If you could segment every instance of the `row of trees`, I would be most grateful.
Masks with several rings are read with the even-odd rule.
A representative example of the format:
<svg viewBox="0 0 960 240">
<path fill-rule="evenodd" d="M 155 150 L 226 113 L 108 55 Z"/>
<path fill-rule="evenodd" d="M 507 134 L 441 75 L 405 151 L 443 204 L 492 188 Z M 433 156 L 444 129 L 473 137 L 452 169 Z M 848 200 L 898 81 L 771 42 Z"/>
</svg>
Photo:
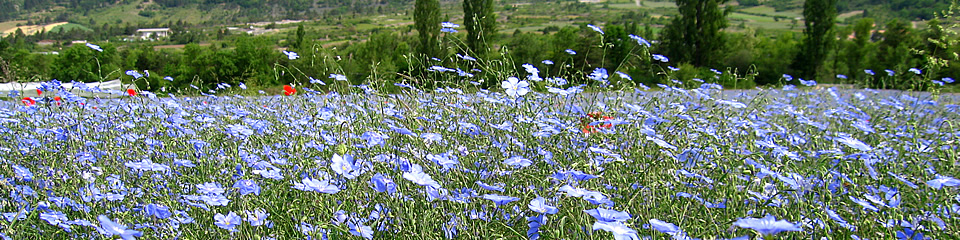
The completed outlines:
<svg viewBox="0 0 960 240">
<path fill-rule="evenodd" d="M 934 57 L 938 59 L 949 59 L 950 54 L 956 52 L 956 47 L 941 43 L 952 37 L 947 35 L 937 19 L 927 22 L 928 28 L 924 30 L 916 30 L 907 22 L 895 19 L 875 28 L 874 20 L 870 18 L 859 19 L 852 27 L 839 28 L 835 23 L 838 0 L 805 0 L 803 13 L 805 29 L 799 39 L 791 33 L 784 33 L 772 39 L 752 40 L 757 37 L 749 32 L 745 35 L 721 31 L 727 26 L 726 15 L 732 10 L 719 8 L 726 0 L 676 0 L 680 15 L 668 24 L 661 35 L 663 42 L 659 49 L 678 62 L 691 64 L 695 67 L 708 68 L 732 68 L 740 70 L 756 69 L 758 84 L 775 83 L 781 74 L 788 74 L 806 79 L 816 79 L 842 83 L 855 83 L 874 88 L 903 88 L 916 87 L 915 83 L 876 77 L 864 70 L 889 71 L 900 74 L 911 68 L 923 69 L 926 73 L 925 78 L 935 78 L 957 76 L 956 66 L 935 66 L 924 57 Z M 741 44 L 724 42 L 731 39 L 737 39 Z M 773 58 L 770 62 L 754 57 Z M 758 47 L 746 45 L 758 41 Z M 787 63 L 784 59 L 792 59 Z"/>
</svg>

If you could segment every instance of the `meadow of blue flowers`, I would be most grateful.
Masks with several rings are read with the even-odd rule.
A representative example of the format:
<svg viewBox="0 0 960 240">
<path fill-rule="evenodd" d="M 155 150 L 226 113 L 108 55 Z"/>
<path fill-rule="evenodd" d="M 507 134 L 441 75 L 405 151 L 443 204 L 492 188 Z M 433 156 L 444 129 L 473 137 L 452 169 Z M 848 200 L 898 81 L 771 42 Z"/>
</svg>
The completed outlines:
<svg viewBox="0 0 960 240">
<path fill-rule="evenodd" d="M 166 239 L 440 239 L 444 238 L 573 239 L 725 239 L 729 238 L 950 239 L 960 237 L 960 195 L 958 175 L 958 96 L 869 90 L 800 89 L 789 84 L 781 89 L 725 91 L 714 83 L 688 90 L 662 85 L 663 91 L 647 91 L 587 93 L 571 89 L 552 89 L 548 94 L 531 91 L 526 80 L 510 79 L 501 83 L 502 90 L 468 93 L 450 87 L 427 92 L 406 85 L 400 94 L 382 94 L 368 88 L 351 94 L 324 93 L 302 88 L 291 96 L 161 96 L 142 91 L 133 97 L 122 91 L 102 91 L 76 83 L 75 89 L 116 94 L 117 98 L 84 98 L 60 88 L 58 82 L 44 83 L 45 96 L 61 96 L 58 101 L 40 99 L 34 104 L 11 100 L 0 103 L 0 213 L 0 237 L 7 239 L 123 238 Z"/>
<path fill-rule="evenodd" d="M 528 77 L 507 77 L 496 90 L 441 88 L 428 91 L 398 82 L 399 93 L 387 93 L 370 86 L 348 86 L 344 75 L 330 74 L 330 85 L 341 86 L 326 92 L 286 85 L 282 96 L 230 94 L 232 88 L 247 88 L 220 83 L 217 95 L 183 96 L 136 91 L 105 90 L 75 82 L 67 90 L 58 80 L 43 83 L 37 97 L 22 97 L 16 90 L 6 94 L 12 99 L 0 103 L 0 239 L 15 239 L 611 239 L 953 239 L 960 238 L 960 143 L 960 96 L 940 93 L 814 88 L 816 81 L 797 79 L 801 86 L 788 85 L 774 89 L 730 90 L 700 79 L 674 80 L 655 91 L 598 89 L 572 85 L 562 78 L 542 78 L 534 65 L 523 65 Z M 612 81 L 606 69 L 598 68 L 584 77 L 606 86 Z M 468 77 L 464 70 L 434 66 L 430 70 Z M 651 54 L 655 61 L 668 62 L 667 57 Z M 940 85 L 953 81 L 947 78 L 931 82 Z M 629 80 L 629 75 L 615 71 L 616 77 Z M 300 57 L 295 53 L 283 51 L 292 60 Z M 328 84 L 310 77 L 312 85 Z M 545 92 L 532 91 L 533 85 L 545 88 Z"/>
</svg>

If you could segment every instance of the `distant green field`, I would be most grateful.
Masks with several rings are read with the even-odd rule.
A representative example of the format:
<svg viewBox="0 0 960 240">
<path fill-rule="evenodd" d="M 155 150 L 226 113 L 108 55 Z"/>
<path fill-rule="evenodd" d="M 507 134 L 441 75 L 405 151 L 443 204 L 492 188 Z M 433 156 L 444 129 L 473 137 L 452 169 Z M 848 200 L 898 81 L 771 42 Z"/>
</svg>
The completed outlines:
<svg viewBox="0 0 960 240">
<path fill-rule="evenodd" d="M 790 29 L 792 24 L 791 19 L 782 19 L 779 21 L 775 21 L 773 17 L 769 17 L 759 16 L 741 13 L 731 13 L 728 17 L 729 20 L 731 20 L 730 24 L 733 25 L 739 24 L 741 22 L 745 22 L 745 25 L 758 28 L 773 29 Z M 798 27 L 802 27 L 802 22 L 798 22 Z"/>
<path fill-rule="evenodd" d="M 150 22 L 156 20 L 161 22 L 174 21 L 182 21 L 190 23 L 198 23 L 205 20 L 226 17 L 228 13 L 224 10 L 219 10 L 203 11 L 194 7 L 170 8 L 151 11 L 155 14 L 149 18 L 138 14 L 145 9 L 138 9 L 137 5 L 140 1 L 133 1 L 133 3 L 120 4 L 116 6 L 102 9 L 88 16 L 97 16 L 84 18 L 86 20 L 91 18 L 99 24 L 106 23 L 114 23 L 118 21 L 135 23 Z M 152 4 L 144 4 L 148 6 Z"/>
<path fill-rule="evenodd" d="M 514 33 L 518 28 L 522 32 L 539 32 L 543 29 L 549 26 L 556 26 L 562 28 L 568 26 L 573 26 L 573 22 L 550 22 L 548 23 L 535 25 L 531 26 L 527 26 L 516 28 L 511 28 L 503 29 L 498 32 L 508 34 Z"/>
<path fill-rule="evenodd" d="M 65 33 L 74 29 L 79 29 L 85 31 L 93 31 L 93 30 L 85 26 L 79 24 L 69 23 L 67 24 L 58 26 L 51 29 L 52 30 L 49 31 L 54 33 L 59 32 L 61 28 L 62 28 Z"/>
<path fill-rule="evenodd" d="M 660 8 L 676 8 L 675 3 L 671 2 L 661 2 L 645 1 L 641 1 L 641 6 L 638 7 L 635 2 L 631 1 L 627 3 L 614 3 L 608 4 L 610 8 L 625 9 L 632 9 L 645 8 L 649 9 Z"/>
<path fill-rule="evenodd" d="M 802 11 L 791 11 L 777 12 L 773 7 L 765 6 L 756 6 L 752 7 L 740 9 L 740 11 L 746 12 L 748 13 L 763 14 L 771 16 L 783 16 L 793 18 L 798 17 L 802 17 Z"/>
</svg>

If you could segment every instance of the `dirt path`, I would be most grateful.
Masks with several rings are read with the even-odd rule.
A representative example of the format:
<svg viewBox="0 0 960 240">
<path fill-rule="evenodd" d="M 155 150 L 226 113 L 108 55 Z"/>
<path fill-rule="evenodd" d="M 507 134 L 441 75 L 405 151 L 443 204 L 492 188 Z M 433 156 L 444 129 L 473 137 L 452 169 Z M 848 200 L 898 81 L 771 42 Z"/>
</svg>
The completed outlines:
<svg viewBox="0 0 960 240">
<path fill-rule="evenodd" d="M 39 25 L 27 25 L 3 30 L 3 35 L 7 35 L 15 33 L 17 29 L 21 29 L 25 35 L 30 35 L 38 33 L 43 29 L 47 32 L 49 32 L 55 27 L 62 25 L 68 24 L 68 22 L 59 22 L 57 23 L 49 24 L 41 26 Z"/>
</svg>

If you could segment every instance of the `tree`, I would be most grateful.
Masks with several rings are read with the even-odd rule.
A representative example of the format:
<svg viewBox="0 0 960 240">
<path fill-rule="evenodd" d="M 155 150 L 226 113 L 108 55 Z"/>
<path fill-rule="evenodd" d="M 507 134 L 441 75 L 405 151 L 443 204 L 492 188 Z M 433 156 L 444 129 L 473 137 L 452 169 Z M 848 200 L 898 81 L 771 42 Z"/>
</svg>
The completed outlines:
<svg viewBox="0 0 960 240">
<path fill-rule="evenodd" d="M 675 61 L 690 63 L 695 66 L 707 66 L 715 64 L 722 58 L 722 48 L 725 44 L 721 31 L 728 26 L 726 16 L 731 9 L 721 10 L 719 4 L 725 3 L 727 0 L 675 0 L 680 14 L 664 29 L 662 37 L 666 55 Z"/>
<path fill-rule="evenodd" d="M 474 55 L 481 56 L 487 51 L 488 43 L 492 42 L 497 33 L 496 24 L 496 20 L 497 16 L 494 12 L 494 0 L 463 0 L 464 18 L 464 26 L 467 32 L 466 42 L 469 50 L 474 52 Z"/>
<path fill-rule="evenodd" d="M 304 26 L 301 22 L 298 27 L 296 31 L 296 37 L 294 41 L 291 45 L 292 49 L 297 50 L 299 50 L 303 48 L 304 39 L 305 33 Z"/>
<path fill-rule="evenodd" d="M 428 57 L 442 57 L 440 53 L 441 51 L 438 37 L 441 29 L 440 9 L 438 0 L 416 0 L 414 14 L 415 26 L 418 32 L 420 44 L 418 47 L 420 55 L 421 54 Z"/>
<path fill-rule="evenodd" d="M 794 60 L 792 68 L 798 70 L 800 77 L 810 79 L 815 78 L 829 52 L 833 39 L 832 30 L 835 24 L 836 10 L 837 0 L 805 0 L 803 13 L 805 22 L 804 37 L 801 50 Z"/>
<path fill-rule="evenodd" d="M 866 50 L 869 46 L 874 22 L 873 18 L 864 18 L 859 20 L 855 23 L 853 31 L 854 37 L 852 41 L 844 50 L 843 60 L 847 68 L 847 77 L 855 79 L 863 72 L 863 61 L 868 51 Z"/>
</svg>

